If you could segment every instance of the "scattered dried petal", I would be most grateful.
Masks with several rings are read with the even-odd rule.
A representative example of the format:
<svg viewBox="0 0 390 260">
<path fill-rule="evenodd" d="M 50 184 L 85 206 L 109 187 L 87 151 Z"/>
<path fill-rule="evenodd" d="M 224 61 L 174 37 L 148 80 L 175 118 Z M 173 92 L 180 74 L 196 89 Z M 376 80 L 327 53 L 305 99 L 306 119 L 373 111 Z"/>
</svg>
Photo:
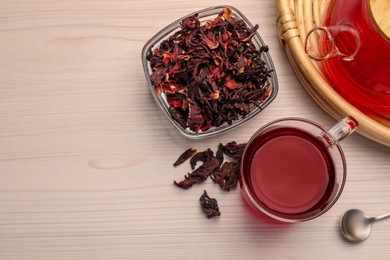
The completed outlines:
<svg viewBox="0 0 390 260">
<path fill-rule="evenodd" d="M 219 147 L 223 152 L 223 153 L 232 158 L 237 160 L 241 160 L 241 158 L 247 143 L 236 144 L 238 143 L 234 142 L 235 141 L 228 143 L 225 145 L 220 144 Z"/>
<path fill-rule="evenodd" d="M 238 144 L 233 141 L 225 145 L 219 144 L 215 157 L 214 152 L 210 149 L 196 153 L 195 149 L 187 149 L 179 158 L 177 161 L 178 165 L 191 157 L 190 164 L 193 171 L 184 176 L 184 180 L 178 182 L 174 181 L 175 185 L 183 189 L 187 189 L 191 187 L 195 184 L 201 183 L 207 180 L 208 176 L 216 183 L 218 183 L 222 190 L 229 191 L 231 189 L 236 187 L 239 181 L 239 174 L 242 154 L 247 143 Z M 209 218 L 220 215 L 218 205 L 216 200 L 208 196 L 206 190 L 200 198 L 201 207 Z M 224 154 L 235 160 L 224 162 Z M 202 162 L 202 165 L 195 169 L 198 162 Z"/>
<path fill-rule="evenodd" d="M 211 178 L 214 182 L 218 183 L 222 190 L 230 191 L 230 189 L 234 188 L 237 186 L 239 179 L 240 163 L 236 161 L 232 161 L 234 162 L 225 162 L 222 166 L 220 170 L 217 170 L 212 173 Z"/>
<path fill-rule="evenodd" d="M 202 178 L 193 176 L 191 177 L 183 176 L 186 178 L 182 181 L 178 182 L 174 181 L 174 184 L 179 187 L 184 189 L 188 189 L 188 188 L 192 187 L 193 184 L 199 183 L 205 181 Z"/>
<path fill-rule="evenodd" d="M 220 167 L 221 163 L 223 162 L 217 159 L 217 158 L 213 156 L 213 152 L 209 149 L 208 150 L 202 153 L 198 153 L 198 156 L 194 155 L 191 160 L 191 164 L 193 169 L 197 161 L 203 161 L 203 164 L 196 169 L 190 173 L 187 173 L 184 180 L 178 183 L 175 181 L 174 183 L 179 187 L 186 189 L 190 187 L 194 184 L 204 182 L 213 171 Z M 193 158 L 197 158 L 193 161 L 192 160 Z"/>
<path fill-rule="evenodd" d="M 192 158 L 191 157 L 190 163 L 192 170 L 194 170 L 197 163 L 197 162 L 201 161 L 203 164 L 209 157 L 210 159 L 213 155 L 213 151 L 212 151 L 209 149 L 208 149 L 205 151 L 196 153 Z"/>
<path fill-rule="evenodd" d="M 220 216 L 221 214 L 219 210 L 218 203 L 216 199 L 214 198 L 210 198 L 207 193 L 205 189 L 203 194 L 199 199 L 202 210 L 205 212 L 207 217 L 210 218 L 217 216 Z"/>
<path fill-rule="evenodd" d="M 179 156 L 179 157 L 173 165 L 174 166 L 176 167 L 177 166 L 181 164 L 193 156 L 197 152 L 196 149 L 188 148 L 190 149 L 188 149 Z"/>
</svg>

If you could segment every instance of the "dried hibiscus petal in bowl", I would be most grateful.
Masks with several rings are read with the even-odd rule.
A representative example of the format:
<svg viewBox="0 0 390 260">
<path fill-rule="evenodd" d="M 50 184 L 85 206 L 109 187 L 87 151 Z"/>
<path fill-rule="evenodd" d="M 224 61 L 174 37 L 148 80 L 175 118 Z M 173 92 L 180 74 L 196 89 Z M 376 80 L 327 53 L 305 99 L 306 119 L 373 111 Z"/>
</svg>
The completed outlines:
<svg viewBox="0 0 390 260">
<path fill-rule="evenodd" d="M 248 20 L 236 9 L 232 7 L 215 7 L 200 11 L 185 17 L 175 22 L 160 32 L 147 43 L 143 50 L 143 62 L 145 73 L 153 94 L 157 102 L 174 125 L 186 136 L 196 138 L 204 136 L 208 136 L 231 129 L 254 116 L 267 106 L 276 96 L 278 86 L 271 58 L 268 52 L 268 47 L 262 41 L 257 32 L 258 26 L 252 26 Z"/>
</svg>

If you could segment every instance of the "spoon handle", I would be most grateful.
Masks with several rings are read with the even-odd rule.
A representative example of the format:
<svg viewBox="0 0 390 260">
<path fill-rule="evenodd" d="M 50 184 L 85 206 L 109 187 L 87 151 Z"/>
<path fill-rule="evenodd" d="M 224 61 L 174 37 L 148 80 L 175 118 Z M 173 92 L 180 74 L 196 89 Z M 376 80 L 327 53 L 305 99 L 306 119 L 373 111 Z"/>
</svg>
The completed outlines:
<svg viewBox="0 0 390 260">
<path fill-rule="evenodd" d="M 390 217 L 390 211 L 389 213 L 375 217 L 375 221 L 381 220 L 386 218 L 389 217 Z"/>
</svg>

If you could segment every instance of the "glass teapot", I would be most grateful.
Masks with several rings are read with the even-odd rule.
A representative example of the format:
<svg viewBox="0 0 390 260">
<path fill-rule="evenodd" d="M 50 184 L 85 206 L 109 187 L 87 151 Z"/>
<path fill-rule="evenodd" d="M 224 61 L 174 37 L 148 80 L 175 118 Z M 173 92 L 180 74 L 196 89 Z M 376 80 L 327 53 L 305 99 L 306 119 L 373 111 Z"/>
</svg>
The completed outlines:
<svg viewBox="0 0 390 260">
<path fill-rule="evenodd" d="M 305 50 L 308 56 L 312 59 L 320 62 L 319 66 L 331 86 L 343 97 L 357 108 L 368 114 L 375 114 L 390 120 L 390 0 L 330 0 L 329 4 L 323 18 L 322 25 L 311 30 L 306 37 Z"/>
</svg>

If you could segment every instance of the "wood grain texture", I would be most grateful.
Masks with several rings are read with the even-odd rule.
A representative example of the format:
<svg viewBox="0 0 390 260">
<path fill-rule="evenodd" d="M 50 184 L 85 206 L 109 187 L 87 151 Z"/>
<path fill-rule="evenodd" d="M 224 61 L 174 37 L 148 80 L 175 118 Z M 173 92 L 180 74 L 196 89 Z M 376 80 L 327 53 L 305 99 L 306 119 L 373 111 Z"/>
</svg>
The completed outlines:
<svg viewBox="0 0 390 260">
<path fill-rule="evenodd" d="M 388 14 L 388 12 L 390 9 L 390 2 L 386 0 L 370 0 L 370 5 L 372 14 L 378 26 L 381 30 L 381 31 L 385 36 L 390 37 L 390 18 Z"/>
<path fill-rule="evenodd" d="M 184 191 L 173 186 L 172 181 L 181 178 L 190 169 L 185 165 L 173 169 L 172 164 L 180 153 L 189 147 L 201 150 L 207 147 L 215 148 L 219 142 L 246 141 L 262 125 L 279 117 L 296 116 L 309 118 L 329 127 L 336 122 L 320 109 L 300 85 L 279 42 L 275 21 L 277 14 L 276 1 L 187 1 L 81 0 L 77 1 L 1 0 L 0 5 L 0 259 L 78 259 L 303 259 L 388 259 L 390 254 L 390 221 L 376 222 L 371 238 L 362 244 L 349 244 L 341 239 L 337 227 L 340 216 L 347 209 L 357 207 L 372 215 L 381 214 L 390 210 L 390 149 L 358 135 L 353 135 L 343 143 L 348 165 L 348 180 L 343 194 L 337 204 L 323 216 L 313 221 L 292 225 L 275 224 L 256 217 L 247 209 L 238 189 L 225 193 L 209 182 Z M 141 66 L 140 52 L 145 42 L 168 23 L 193 11 L 219 4 L 229 4 L 238 8 L 253 22 L 260 25 L 259 32 L 268 45 L 275 64 L 280 86 L 279 94 L 273 103 L 258 116 L 236 130 L 211 139 L 196 141 L 184 139 L 158 109 L 148 90 Z M 197 202 L 204 189 L 219 200 L 222 217 L 208 220 L 201 212 Z"/>
</svg>

